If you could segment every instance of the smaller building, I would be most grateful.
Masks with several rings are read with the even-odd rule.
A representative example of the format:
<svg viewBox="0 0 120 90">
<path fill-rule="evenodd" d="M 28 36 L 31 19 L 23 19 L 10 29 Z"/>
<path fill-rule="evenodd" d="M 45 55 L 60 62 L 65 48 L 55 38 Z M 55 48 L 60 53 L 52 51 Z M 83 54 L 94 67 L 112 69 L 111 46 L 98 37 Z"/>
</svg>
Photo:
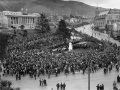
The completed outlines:
<svg viewBox="0 0 120 90">
<path fill-rule="evenodd" d="M 82 22 L 85 22 L 90 23 L 91 22 L 91 18 L 89 17 L 87 17 L 83 16 L 82 18 Z"/>
</svg>

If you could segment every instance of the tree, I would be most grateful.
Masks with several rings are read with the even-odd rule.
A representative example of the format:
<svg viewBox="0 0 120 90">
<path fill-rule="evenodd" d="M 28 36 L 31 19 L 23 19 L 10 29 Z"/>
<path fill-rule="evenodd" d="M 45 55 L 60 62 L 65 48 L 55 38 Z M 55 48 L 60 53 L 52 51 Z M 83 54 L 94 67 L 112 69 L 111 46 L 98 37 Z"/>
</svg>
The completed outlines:
<svg viewBox="0 0 120 90">
<path fill-rule="evenodd" d="M 15 36 L 17 32 L 16 31 L 16 27 L 15 26 L 11 26 L 11 27 L 14 31 Z"/>
<path fill-rule="evenodd" d="M 65 40 L 70 39 L 71 33 L 70 29 L 68 29 L 66 24 L 64 20 L 60 20 L 62 21 L 59 21 L 59 26 L 56 32 L 57 35 L 58 33 L 58 35 L 63 37 Z"/>
<path fill-rule="evenodd" d="M 43 32 L 41 33 L 47 32 L 51 31 L 50 30 L 49 22 L 45 15 L 45 14 L 42 13 L 40 16 L 41 17 L 38 17 L 37 25 L 36 28 L 37 32 Z"/>
<path fill-rule="evenodd" d="M 11 87 L 12 83 L 13 82 L 9 81 L 5 80 L 6 81 L 1 80 L 0 83 L 0 90 L 20 90 L 20 88 L 19 87 L 15 88 Z"/>
<path fill-rule="evenodd" d="M 24 30 L 25 26 L 23 25 L 21 25 L 20 28 L 22 30 Z"/>
<path fill-rule="evenodd" d="M 26 37 L 27 35 L 27 30 L 24 30 L 25 26 L 23 25 L 22 25 L 20 27 L 23 32 L 23 36 Z"/>
</svg>

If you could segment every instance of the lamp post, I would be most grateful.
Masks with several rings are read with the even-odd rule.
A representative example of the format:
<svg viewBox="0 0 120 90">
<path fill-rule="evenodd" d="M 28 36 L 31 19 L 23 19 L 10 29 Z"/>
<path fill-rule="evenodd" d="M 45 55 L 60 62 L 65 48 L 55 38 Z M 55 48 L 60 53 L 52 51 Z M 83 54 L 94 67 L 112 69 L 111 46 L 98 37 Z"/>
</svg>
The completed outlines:
<svg viewBox="0 0 120 90">
<path fill-rule="evenodd" d="M 87 57 L 88 63 L 88 90 L 90 90 L 90 65 L 92 57 L 91 59 L 91 53 L 90 55 L 91 51 L 90 53 L 91 50 L 90 50 Z"/>
</svg>

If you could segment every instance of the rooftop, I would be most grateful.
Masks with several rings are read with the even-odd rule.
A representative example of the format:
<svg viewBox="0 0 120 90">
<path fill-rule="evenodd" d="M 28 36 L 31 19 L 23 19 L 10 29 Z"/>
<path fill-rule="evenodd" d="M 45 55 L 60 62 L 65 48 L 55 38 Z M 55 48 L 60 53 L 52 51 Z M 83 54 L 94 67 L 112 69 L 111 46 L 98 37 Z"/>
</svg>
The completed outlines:
<svg viewBox="0 0 120 90">
<path fill-rule="evenodd" d="M 109 9 L 108 11 L 106 11 L 99 13 L 99 16 L 105 15 L 109 13 Z"/>
</svg>

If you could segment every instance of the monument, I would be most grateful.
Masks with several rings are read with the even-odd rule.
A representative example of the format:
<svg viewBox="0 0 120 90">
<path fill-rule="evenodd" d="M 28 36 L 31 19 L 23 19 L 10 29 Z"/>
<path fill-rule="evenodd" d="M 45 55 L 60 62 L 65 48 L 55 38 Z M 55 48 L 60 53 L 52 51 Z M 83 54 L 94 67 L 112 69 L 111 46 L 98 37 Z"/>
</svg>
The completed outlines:
<svg viewBox="0 0 120 90">
<path fill-rule="evenodd" d="M 69 51 L 72 51 L 73 50 L 73 46 L 71 42 L 69 44 Z"/>
</svg>

